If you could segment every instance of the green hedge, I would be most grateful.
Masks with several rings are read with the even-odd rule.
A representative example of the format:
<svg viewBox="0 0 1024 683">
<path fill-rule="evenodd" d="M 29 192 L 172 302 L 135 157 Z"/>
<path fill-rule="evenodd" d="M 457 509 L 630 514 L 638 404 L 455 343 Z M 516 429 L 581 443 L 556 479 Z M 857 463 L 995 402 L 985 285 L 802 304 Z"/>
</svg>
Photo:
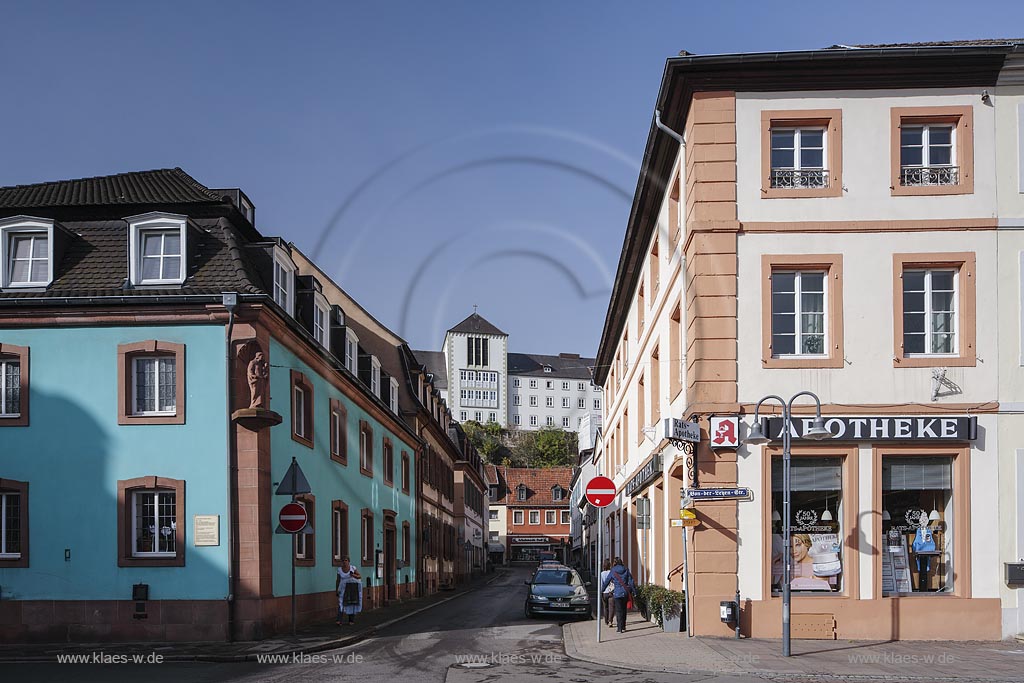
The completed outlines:
<svg viewBox="0 0 1024 683">
<path fill-rule="evenodd" d="M 659 627 L 663 627 L 663 615 L 666 614 L 671 617 L 679 616 L 681 607 L 685 602 L 685 594 L 680 591 L 673 590 L 654 584 L 648 584 L 637 587 L 637 599 L 641 604 L 641 608 L 646 614 L 654 616 Z"/>
</svg>

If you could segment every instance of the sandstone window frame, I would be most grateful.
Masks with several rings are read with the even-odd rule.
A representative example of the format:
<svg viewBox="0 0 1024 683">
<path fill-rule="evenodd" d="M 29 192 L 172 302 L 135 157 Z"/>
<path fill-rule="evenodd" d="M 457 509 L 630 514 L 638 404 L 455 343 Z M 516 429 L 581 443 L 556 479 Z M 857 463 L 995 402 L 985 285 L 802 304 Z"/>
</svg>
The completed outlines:
<svg viewBox="0 0 1024 683">
<path fill-rule="evenodd" d="M 891 145 L 890 176 L 890 190 L 892 196 L 930 196 L 974 194 L 974 136 L 973 105 L 953 105 L 951 106 L 891 107 L 890 112 L 890 141 Z M 901 185 L 901 129 L 904 124 L 919 125 L 936 124 L 947 123 L 953 125 L 955 144 L 954 166 L 959 167 L 959 180 L 958 184 L 938 185 Z"/>
<path fill-rule="evenodd" d="M 977 363 L 976 335 L 977 331 L 976 252 L 938 252 L 934 253 L 893 253 L 893 327 L 894 333 L 893 366 L 897 368 L 967 367 L 975 367 Z M 904 352 L 904 317 L 902 275 L 905 270 L 955 269 L 958 280 L 957 316 L 958 350 L 956 355 L 936 354 L 916 354 L 908 357 Z"/>
<path fill-rule="evenodd" d="M 761 199 L 792 198 L 828 198 L 841 197 L 843 193 L 842 109 L 818 109 L 816 110 L 762 110 L 761 115 Z M 814 128 L 819 127 L 824 129 L 825 153 L 823 160 L 828 174 L 828 181 L 823 187 L 809 188 L 772 188 L 771 183 L 772 166 L 771 161 L 771 131 L 773 127 L 778 128 Z"/>
<path fill-rule="evenodd" d="M 186 406 L 185 379 L 186 367 L 185 344 L 155 340 L 154 339 L 117 345 L 118 425 L 185 425 Z M 175 414 L 137 414 L 134 409 L 135 381 L 134 364 L 138 357 L 173 357 L 175 364 Z"/>
<path fill-rule="evenodd" d="M 843 254 L 764 254 L 761 259 L 762 359 L 762 369 L 824 368 L 843 369 L 845 360 L 843 309 Z M 771 276 L 776 271 L 810 270 L 811 269 L 825 270 L 826 276 L 826 317 L 825 324 L 828 353 L 817 357 L 774 357 L 772 349 L 772 299 Z"/>
<path fill-rule="evenodd" d="M 186 481 L 152 475 L 117 481 L 117 567 L 185 567 L 186 533 L 185 524 L 186 518 Z M 166 491 L 175 493 L 175 556 L 156 556 L 152 557 L 136 556 L 133 551 L 134 547 L 133 528 L 134 494 L 149 491 Z"/>
</svg>

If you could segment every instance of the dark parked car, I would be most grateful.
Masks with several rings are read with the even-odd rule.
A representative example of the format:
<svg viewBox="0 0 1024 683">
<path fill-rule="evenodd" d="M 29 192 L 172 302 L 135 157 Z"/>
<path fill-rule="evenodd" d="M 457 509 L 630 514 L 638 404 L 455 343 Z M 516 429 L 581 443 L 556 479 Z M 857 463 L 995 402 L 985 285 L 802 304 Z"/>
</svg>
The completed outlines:
<svg viewBox="0 0 1024 683">
<path fill-rule="evenodd" d="M 589 618 L 591 614 L 590 598 L 587 588 L 589 582 L 584 583 L 576 570 L 563 566 L 543 566 L 536 571 L 531 580 L 524 582 L 529 587 L 525 604 L 525 614 L 527 618 L 537 615 L 554 615 L 578 618 Z"/>
</svg>

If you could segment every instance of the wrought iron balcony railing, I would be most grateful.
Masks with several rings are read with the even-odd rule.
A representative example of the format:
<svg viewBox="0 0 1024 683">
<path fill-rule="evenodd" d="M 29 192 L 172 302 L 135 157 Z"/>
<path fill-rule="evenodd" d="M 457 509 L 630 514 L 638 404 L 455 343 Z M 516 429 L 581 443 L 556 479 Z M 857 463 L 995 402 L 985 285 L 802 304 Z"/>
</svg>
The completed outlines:
<svg viewBox="0 0 1024 683">
<path fill-rule="evenodd" d="M 772 169 L 770 178 L 771 188 L 780 189 L 814 189 L 829 187 L 829 171 L 825 169 Z"/>
<path fill-rule="evenodd" d="M 922 186 L 955 185 L 959 184 L 959 168 L 955 166 L 933 166 L 929 167 L 919 166 L 902 166 L 901 170 L 900 181 L 901 186 Z"/>
</svg>

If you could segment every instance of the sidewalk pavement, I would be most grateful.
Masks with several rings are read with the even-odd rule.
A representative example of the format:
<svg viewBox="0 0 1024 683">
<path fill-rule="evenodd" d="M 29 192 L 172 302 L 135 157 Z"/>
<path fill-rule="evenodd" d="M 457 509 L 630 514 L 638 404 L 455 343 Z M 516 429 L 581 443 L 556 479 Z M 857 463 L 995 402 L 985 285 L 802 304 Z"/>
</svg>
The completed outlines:
<svg viewBox="0 0 1024 683">
<path fill-rule="evenodd" d="M 58 655 L 101 653 L 105 655 L 162 655 L 164 662 L 198 661 L 215 662 L 255 661 L 258 655 L 296 655 L 313 653 L 347 646 L 373 636 L 381 629 L 437 606 L 497 580 L 504 574 L 500 568 L 493 573 L 481 577 L 464 587 L 402 602 L 358 614 L 354 625 L 338 626 L 334 621 L 302 627 L 295 636 L 283 635 L 261 641 L 164 643 L 158 642 L 118 643 L 70 643 L 0 644 L 0 663 L 31 662 L 56 662 Z"/>
<path fill-rule="evenodd" d="M 638 612 L 628 614 L 626 633 L 616 633 L 614 627 L 602 627 L 601 644 L 596 643 L 596 622 L 592 620 L 566 624 L 563 628 L 565 651 L 569 657 L 595 663 L 648 672 L 735 674 L 759 675 L 776 679 L 791 676 L 805 678 L 950 682 L 980 681 L 1006 683 L 1024 682 L 1024 643 L 1016 641 L 973 642 L 925 641 L 899 641 L 895 642 L 792 640 L 792 657 L 781 656 L 781 640 L 698 637 L 689 638 L 686 633 L 665 633 L 656 624 L 644 621 Z"/>
</svg>

